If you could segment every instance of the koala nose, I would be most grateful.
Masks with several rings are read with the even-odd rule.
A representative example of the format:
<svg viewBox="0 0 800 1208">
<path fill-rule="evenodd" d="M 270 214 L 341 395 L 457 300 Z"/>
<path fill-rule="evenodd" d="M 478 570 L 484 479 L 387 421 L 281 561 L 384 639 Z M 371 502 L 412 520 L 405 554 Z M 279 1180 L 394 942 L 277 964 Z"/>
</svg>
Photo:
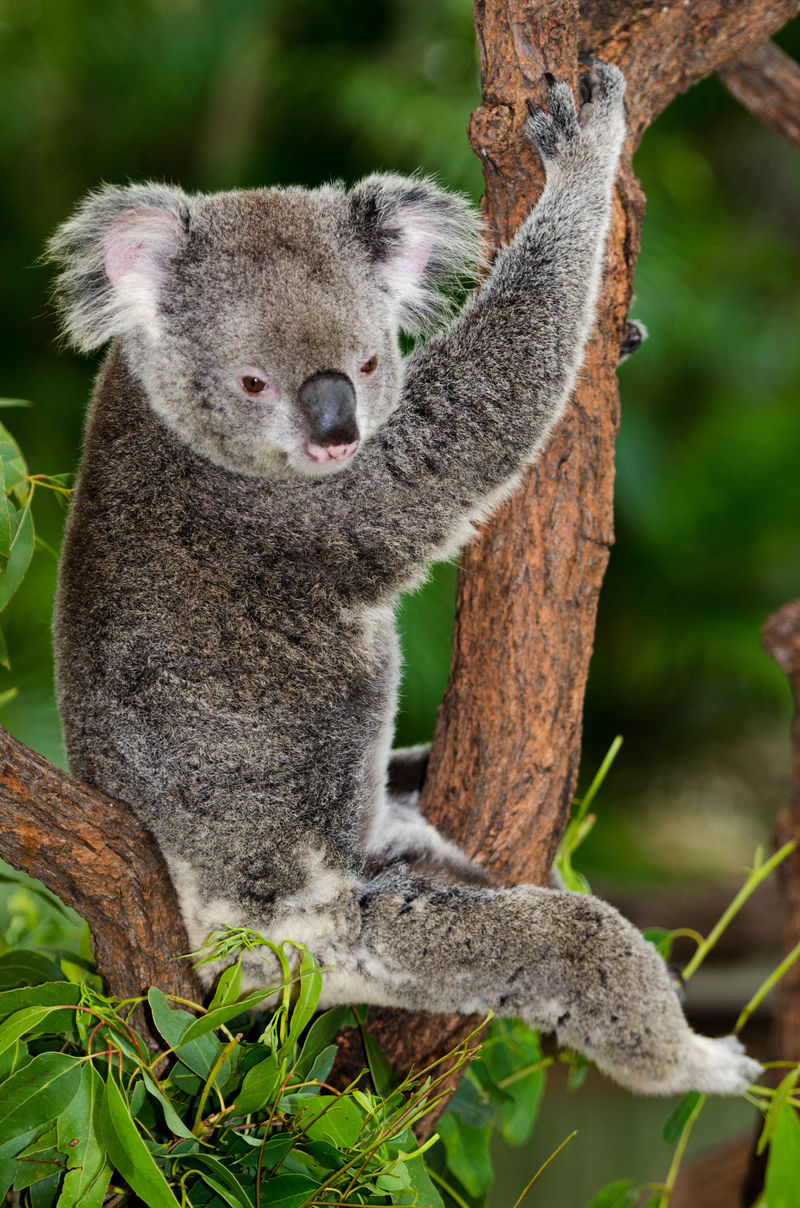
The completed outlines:
<svg viewBox="0 0 800 1208">
<path fill-rule="evenodd" d="M 359 432 L 356 420 L 356 398 L 353 384 L 347 376 L 341 373 L 324 371 L 314 374 L 303 382 L 298 391 L 299 406 L 309 426 L 309 439 L 315 446 L 330 447 L 348 446 L 359 440 Z"/>
</svg>

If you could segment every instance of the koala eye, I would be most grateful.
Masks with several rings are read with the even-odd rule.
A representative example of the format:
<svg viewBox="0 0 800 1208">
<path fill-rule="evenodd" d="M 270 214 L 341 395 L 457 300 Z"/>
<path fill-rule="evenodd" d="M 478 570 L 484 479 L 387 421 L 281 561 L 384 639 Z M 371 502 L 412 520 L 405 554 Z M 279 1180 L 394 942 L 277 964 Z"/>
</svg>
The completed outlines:
<svg viewBox="0 0 800 1208">
<path fill-rule="evenodd" d="M 244 375 L 239 380 L 242 387 L 247 393 L 254 394 L 258 394 L 264 391 L 267 386 L 267 382 L 263 379 L 259 377 L 250 375 Z"/>
<path fill-rule="evenodd" d="M 378 364 L 378 357 L 376 353 L 366 361 L 360 368 L 360 374 L 364 376 L 369 376 L 374 372 Z"/>
</svg>

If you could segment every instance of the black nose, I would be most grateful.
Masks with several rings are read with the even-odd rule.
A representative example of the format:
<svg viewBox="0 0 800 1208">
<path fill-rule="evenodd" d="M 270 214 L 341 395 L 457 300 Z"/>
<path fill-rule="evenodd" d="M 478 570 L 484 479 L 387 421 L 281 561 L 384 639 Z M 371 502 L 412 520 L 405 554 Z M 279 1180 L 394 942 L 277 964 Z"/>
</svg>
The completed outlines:
<svg viewBox="0 0 800 1208">
<path fill-rule="evenodd" d="M 346 375 L 336 372 L 318 372 L 304 381 L 297 392 L 300 408 L 309 425 L 309 435 L 311 440 L 321 445 L 346 445 L 358 440 L 359 434 L 355 413 L 356 403 L 355 391 L 352 383 Z"/>
</svg>

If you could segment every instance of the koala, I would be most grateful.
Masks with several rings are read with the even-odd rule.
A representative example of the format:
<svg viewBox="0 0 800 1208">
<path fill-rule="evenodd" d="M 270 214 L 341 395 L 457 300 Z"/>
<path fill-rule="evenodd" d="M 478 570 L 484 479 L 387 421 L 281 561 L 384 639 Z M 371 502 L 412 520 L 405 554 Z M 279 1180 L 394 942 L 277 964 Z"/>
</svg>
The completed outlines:
<svg viewBox="0 0 800 1208">
<path fill-rule="evenodd" d="M 569 399 L 593 319 L 618 157 L 624 136 L 623 78 L 617 68 L 597 63 L 585 75 L 582 107 L 564 82 L 551 81 L 547 110 L 532 111 L 526 127 L 546 167 L 546 186 L 536 207 L 457 316 L 449 315 L 446 290 L 474 267 L 480 244 L 477 217 L 463 199 L 425 179 L 377 173 L 352 187 L 274 188 L 191 196 L 160 183 L 104 188 L 88 197 L 51 240 L 65 333 L 85 353 L 113 340 L 94 393 L 61 563 L 54 627 L 58 697 L 72 773 L 129 804 L 157 837 L 173 878 L 193 946 L 226 924 L 305 944 L 325 969 L 322 1005 L 353 1001 L 436 1012 L 495 1013 L 521 1018 L 584 1053 L 618 1082 L 641 1092 L 742 1092 L 760 1071 L 734 1038 L 708 1040 L 689 1029 L 663 960 L 613 908 L 591 896 L 525 885 L 500 889 L 422 817 L 417 804 L 426 750 L 391 752 L 400 662 L 393 615 L 399 594 L 423 579 L 432 561 L 453 556 L 536 456 Z M 247 985 L 268 985 L 275 971 L 269 959 L 247 955 Z M 429 335 L 404 360 L 399 332 Z"/>
</svg>

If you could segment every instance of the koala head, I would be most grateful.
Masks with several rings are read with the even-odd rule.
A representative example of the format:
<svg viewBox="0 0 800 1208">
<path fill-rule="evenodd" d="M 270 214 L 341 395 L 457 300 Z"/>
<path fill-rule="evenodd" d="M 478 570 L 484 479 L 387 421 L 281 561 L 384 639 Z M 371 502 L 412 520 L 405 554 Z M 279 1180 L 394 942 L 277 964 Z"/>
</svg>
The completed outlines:
<svg viewBox="0 0 800 1208">
<path fill-rule="evenodd" d="M 400 329 L 417 335 L 448 311 L 443 287 L 474 267 L 478 243 L 477 218 L 464 200 L 423 179 L 374 174 L 348 191 L 341 187 L 265 189 L 196 196 L 158 183 L 104 188 L 90 195 L 50 241 L 49 253 L 62 267 L 57 287 L 65 334 L 80 350 L 91 351 L 115 336 L 157 415 L 201 456 L 237 473 L 272 478 L 320 475 L 344 468 L 398 405 L 403 374 L 398 342 Z"/>
</svg>

